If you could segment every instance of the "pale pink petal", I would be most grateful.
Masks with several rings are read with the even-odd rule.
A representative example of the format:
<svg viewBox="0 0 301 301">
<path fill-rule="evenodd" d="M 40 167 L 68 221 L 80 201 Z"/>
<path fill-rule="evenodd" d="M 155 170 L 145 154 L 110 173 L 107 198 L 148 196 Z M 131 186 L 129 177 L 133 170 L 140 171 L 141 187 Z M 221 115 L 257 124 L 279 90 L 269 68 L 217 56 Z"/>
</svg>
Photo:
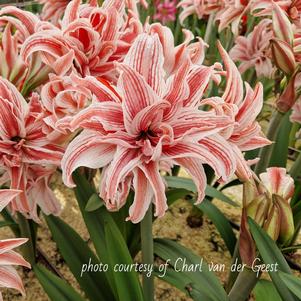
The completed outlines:
<svg viewBox="0 0 301 301">
<path fill-rule="evenodd" d="M 0 192 L 0 211 L 1 211 L 17 196 L 22 192 L 20 190 L 10 189 L 1 189 Z"/>
</svg>

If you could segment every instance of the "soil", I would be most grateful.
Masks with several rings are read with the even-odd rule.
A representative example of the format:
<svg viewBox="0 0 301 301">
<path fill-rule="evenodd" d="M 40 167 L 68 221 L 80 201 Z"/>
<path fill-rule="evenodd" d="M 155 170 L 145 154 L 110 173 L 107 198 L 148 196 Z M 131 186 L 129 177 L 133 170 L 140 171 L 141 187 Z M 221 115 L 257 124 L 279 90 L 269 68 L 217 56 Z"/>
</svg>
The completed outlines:
<svg viewBox="0 0 301 301">
<path fill-rule="evenodd" d="M 231 257 L 224 243 L 212 222 L 204 216 L 201 220 L 188 218 L 191 214 L 192 204 L 185 200 L 177 200 L 168 210 L 164 217 L 156 220 L 153 227 L 153 233 L 155 237 L 164 237 L 173 239 L 191 250 L 196 254 L 204 258 L 208 263 L 212 262 L 215 264 L 225 264 L 227 270 L 215 273 L 224 284 L 228 274 L 231 261 Z M 75 229 L 82 237 L 85 241 L 89 239 L 89 235 L 82 218 L 72 191 L 64 186 L 58 177 L 55 182 L 54 190 L 63 207 L 61 218 Z M 75 289 L 79 291 L 78 285 L 58 251 L 44 220 L 43 219 L 38 232 L 38 244 L 41 250 L 46 254 L 50 261 L 63 276 Z M 17 268 L 22 277 L 26 291 L 26 297 L 23 297 L 14 290 L 2 289 L 4 300 L 15 301 L 47 301 L 49 300 L 32 271 L 26 271 L 21 268 Z M 156 300 L 173 301 L 186 301 L 192 300 L 180 291 L 161 280 L 156 279 Z M 232 222 L 239 224 L 241 208 L 235 208 L 218 200 L 212 200 Z M 227 189 L 225 192 L 228 196 L 239 203 L 242 192 L 242 186 L 236 186 L 235 188 Z M 1 239 L 10 238 L 14 236 L 8 228 L 1 228 L 0 233 Z M 301 254 L 299 251 L 295 256 L 294 260 L 301 263 Z"/>
</svg>

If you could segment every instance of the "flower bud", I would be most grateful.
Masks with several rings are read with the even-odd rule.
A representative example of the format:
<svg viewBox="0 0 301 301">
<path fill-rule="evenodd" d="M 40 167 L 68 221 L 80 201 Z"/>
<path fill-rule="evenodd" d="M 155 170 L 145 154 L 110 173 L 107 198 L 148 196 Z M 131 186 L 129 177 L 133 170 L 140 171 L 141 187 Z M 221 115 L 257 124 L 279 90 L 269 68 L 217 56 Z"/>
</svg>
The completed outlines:
<svg viewBox="0 0 301 301">
<path fill-rule="evenodd" d="M 264 229 L 271 238 L 275 241 L 278 239 L 280 231 L 280 210 L 277 204 L 274 204 L 269 211 L 267 219 L 264 224 Z"/>
<path fill-rule="evenodd" d="M 294 224 L 293 215 L 291 207 L 289 203 L 281 197 L 277 195 L 273 195 L 272 198 L 273 198 L 273 202 L 278 204 L 278 207 L 280 211 L 280 221 L 279 223 L 280 225 L 279 242 L 285 244 L 289 242 L 293 236 L 295 231 Z"/>
<path fill-rule="evenodd" d="M 259 194 L 255 183 L 253 179 L 253 178 L 249 180 L 244 182 L 243 185 L 243 207 L 246 208 L 258 195 Z"/>
<path fill-rule="evenodd" d="M 272 39 L 271 42 L 271 48 L 273 60 L 277 67 L 285 73 L 289 75 L 293 74 L 296 68 L 296 63 L 292 47 L 286 42 L 278 39 Z"/>
<path fill-rule="evenodd" d="M 294 36 L 293 34 L 293 30 L 292 25 L 290 21 L 283 10 L 275 3 L 274 2 L 272 16 L 273 26 L 274 32 L 276 37 L 286 42 L 291 45 L 292 45 Z"/>
<path fill-rule="evenodd" d="M 262 226 L 266 218 L 269 203 L 265 194 L 263 194 L 254 199 L 247 207 L 246 209 L 247 211 L 247 215 L 253 219 L 258 225 Z"/>
<path fill-rule="evenodd" d="M 285 113 L 289 111 L 293 106 L 295 103 L 297 95 L 296 97 L 296 95 L 295 84 L 296 74 L 291 77 L 289 82 L 283 93 L 280 96 L 276 102 L 276 104 L 277 110 L 283 113 Z"/>
</svg>

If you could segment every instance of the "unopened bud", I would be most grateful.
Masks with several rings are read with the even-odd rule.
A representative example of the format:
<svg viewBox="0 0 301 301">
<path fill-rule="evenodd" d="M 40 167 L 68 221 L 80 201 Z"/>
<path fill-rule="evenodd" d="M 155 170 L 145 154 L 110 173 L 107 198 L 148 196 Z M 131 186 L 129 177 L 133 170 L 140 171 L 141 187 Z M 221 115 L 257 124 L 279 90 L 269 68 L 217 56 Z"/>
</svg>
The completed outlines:
<svg viewBox="0 0 301 301">
<path fill-rule="evenodd" d="M 296 68 L 296 63 L 292 47 L 286 42 L 279 39 L 272 39 L 271 42 L 271 47 L 273 60 L 277 67 L 285 73 L 289 75 L 293 74 Z"/>
<path fill-rule="evenodd" d="M 278 239 L 280 231 L 280 210 L 277 204 L 274 204 L 269 211 L 267 219 L 264 224 L 264 229 L 271 238 L 275 241 Z"/>
<path fill-rule="evenodd" d="M 289 111 L 292 108 L 296 101 L 297 96 L 296 93 L 295 85 L 296 73 L 290 78 L 290 80 L 287 86 L 282 94 L 281 94 L 276 103 L 277 110 L 283 113 L 285 113 Z"/>
<path fill-rule="evenodd" d="M 269 205 L 269 203 L 265 194 L 263 194 L 254 199 L 247 207 L 246 209 L 247 211 L 247 215 L 253 219 L 254 220 L 255 220 L 258 225 L 262 226 L 266 218 L 267 213 Z"/>
<path fill-rule="evenodd" d="M 292 46 L 294 34 L 293 36 L 293 30 L 292 25 L 290 21 L 283 10 L 275 3 L 273 5 L 272 19 L 274 32 L 276 37 L 286 42 Z"/>
<path fill-rule="evenodd" d="M 292 210 L 290 205 L 286 200 L 281 197 L 277 195 L 273 195 L 272 198 L 273 198 L 273 202 L 278 204 L 278 207 L 280 211 L 280 226 L 279 241 L 284 244 L 288 243 L 290 241 L 294 234 L 295 229 L 294 227 L 294 223 Z"/>
</svg>

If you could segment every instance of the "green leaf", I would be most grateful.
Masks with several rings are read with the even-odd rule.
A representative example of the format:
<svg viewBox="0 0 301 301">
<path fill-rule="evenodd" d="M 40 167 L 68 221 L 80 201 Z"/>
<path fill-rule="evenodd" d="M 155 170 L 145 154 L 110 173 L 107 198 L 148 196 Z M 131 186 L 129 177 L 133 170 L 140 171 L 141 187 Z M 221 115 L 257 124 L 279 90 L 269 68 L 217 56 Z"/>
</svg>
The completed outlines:
<svg viewBox="0 0 301 301">
<path fill-rule="evenodd" d="M 85 209 L 85 210 L 89 212 L 94 211 L 101 207 L 104 203 L 103 202 L 99 197 L 97 193 L 93 193 L 95 194 L 92 194 L 88 201 L 86 206 Z"/>
<path fill-rule="evenodd" d="M 288 154 L 289 140 L 290 136 L 289 134 L 291 130 L 292 126 L 292 124 L 289 119 L 290 113 L 289 111 L 282 119 L 279 131 L 273 147 L 273 150 L 271 158 L 268 166 L 286 167 Z"/>
<path fill-rule="evenodd" d="M 62 279 L 58 277 L 41 265 L 34 265 L 33 268 L 35 274 L 40 283 L 47 294 L 51 301 L 85 301 L 68 283 Z"/>
<path fill-rule="evenodd" d="M 191 193 L 191 192 L 185 189 L 180 188 L 176 188 L 174 189 L 169 189 L 166 193 L 166 195 L 168 206 L 172 205 L 174 202 L 178 200 L 183 198 Z"/>
<path fill-rule="evenodd" d="M 269 274 L 279 294 L 283 300 L 288 301 L 295 301 L 295 298 L 288 289 L 282 280 L 277 272 L 279 270 L 291 274 L 291 271 L 286 261 L 281 252 L 276 244 L 264 230 L 260 227 L 250 218 L 248 218 L 249 228 L 250 226 L 250 231 L 254 239 L 259 252 L 261 256 L 263 261 L 266 265 L 271 264 L 278 270 L 276 271 L 269 271 Z M 277 268 L 274 266 L 277 265 Z"/>
<path fill-rule="evenodd" d="M 102 272 L 88 272 L 82 273 L 83 265 L 86 264 L 91 264 L 95 266 L 100 264 L 100 262 L 88 246 L 84 240 L 80 237 L 76 231 L 59 218 L 51 215 L 49 216 L 45 216 L 46 221 L 53 237 L 59 249 L 61 254 L 86 295 L 91 301 L 114 300 L 111 290 L 106 277 L 106 274 Z"/>
<path fill-rule="evenodd" d="M 283 282 L 284 282 L 291 292 L 293 292 L 301 301 L 301 279 L 291 274 L 284 273 L 280 271 L 279 270 L 279 275 Z"/>
<path fill-rule="evenodd" d="M 200 205 L 194 205 L 206 214 L 209 218 L 214 224 L 221 235 L 230 253 L 232 254 L 233 256 L 236 243 L 237 240 L 232 228 L 228 220 L 218 208 L 213 204 L 209 201 L 205 199 Z"/>
<path fill-rule="evenodd" d="M 92 212 L 85 211 L 85 208 L 87 201 L 95 192 L 88 182 L 86 178 L 76 171 L 73 175 L 73 178 L 76 184 L 75 192 L 80 209 L 99 258 L 100 258 L 101 262 L 112 265 L 112 244 L 120 245 L 120 237 L 130 236 L 126 234 L 123 236 L 120 232 L 116 235 L 118 229 L 113 219 L 114 214 L 108 213 L 104 206 Z M 107 275 L 109 282 L 116 299 L 118 299 L 118 288 L 115 279 L 117 273 L 115 273 L 110 269 Z M 127 228 L 131 226 L 139 230 L 139 225 L 133 225 L 129 222 L 125 222 L 122 211 L 121 215 L 123 219 L 122 225 Z M 108 224 L 116 236 L 108 237 Z M 133 285 L 136 286 L 132 281 L 132 276 L 128 278 L 127 286 Z M 140 236 L 137 234 L 132 237 L 133 240 Z M 114 251 L 119 252 L 118 247 L 114 246 Z M 117 216 L 121 213 L 117 211 Z M 120 258 L 119 260 L 115 263 L 120 263 Z M 111 301 L 115 299 L 107 299 Z M 134 287 L 135 291 L 138 288 Z M 107 242 L 109 238 L 111 241 Z M 127 276 L 123 278 L 126 280 Z M 118 260 L 114 257 L 115 260 Z"/>
<path fill-rule="evenodd" d="M 254 289 L 254 293 L 256 301 L 282 301 L 280 296 L 275 288 L 274 284 L 270 281 L 262 279 L 260 279 L 257 283 L 255 288 Z"/>
<path fill-rule="evenodd" d="M 192 192 L 197 193 L 197 189 L 194 183 L 191 179 L 178 177 L 166 176 L 165 178 L 169 187 L 176 188 L 180 188 L 185 189 Z M 220 191 L 215 188 L 208 185 L 207 184 L 206 190 L 205 192 L 207 196 L 214 198 L 216 198 L 233 206 L 238 207 L 238 205 L 232 200 Z"/>
<path fill-rule="evenodd" d="M 222 301 L 229 300 L 227 295 L 215 274 L 210 269 L 203 259 L 199 257 L 186 248 L 175 242 L 167 239 L 155 239 L 154 244 L 154 253 L 174 267 L 175 272 L 179 273 L 183 278 L 183 283 L 181 286 L 178 282 L 177 287 L 182 289 L 187 286 L 187 279 L 190 279 L 190 284 L 205 297 L 201 300 L 207 300 Z M 196 268 L 196 271 L 182 271 L 181 267 L 185 261 L 188 266 Z M 163 280 L 168 281 L 173 276 L 173 281 L 177 282 L 181 281 L 179 277 L 176 277 L 174 273 L 169 275 L 169 278 L 160 278 Z"/>
<path fill-rule="evenodd" d="M 11 227 L 18 227 L 18 224 L 16 222 L 10 221 L 0 221 L 0 228 L 8 226 Z"/>
<path fill-rule="evenodd" d="M 122 235 L 121 234 L 112 217 L 111 217 L 107 211 L 103 216 L 104 217 L 105 231 L 106 240 L 105 241 L 107 248 L 111 251 L 108 253 L 110 265 L 112 268 L 119 264 L 130 266 L 133 264 L 133 261 L 130 254 Z M 139 300 L 143 301 L 143 295 L 141 286 L 139 281 L 137 272 L 133 271 L 123 272 L 114 271 L 114 278 L 118 296 L 120 301 L 127 300 Z"/>
<path fill-rule="evenodd" d="M 283 253 L 284 252 L 287 253 L 301 249 L 301 244 L 297 244 L 299 245 L 294 245 L 286 247 L 281 249 Z"/>
</svg>

